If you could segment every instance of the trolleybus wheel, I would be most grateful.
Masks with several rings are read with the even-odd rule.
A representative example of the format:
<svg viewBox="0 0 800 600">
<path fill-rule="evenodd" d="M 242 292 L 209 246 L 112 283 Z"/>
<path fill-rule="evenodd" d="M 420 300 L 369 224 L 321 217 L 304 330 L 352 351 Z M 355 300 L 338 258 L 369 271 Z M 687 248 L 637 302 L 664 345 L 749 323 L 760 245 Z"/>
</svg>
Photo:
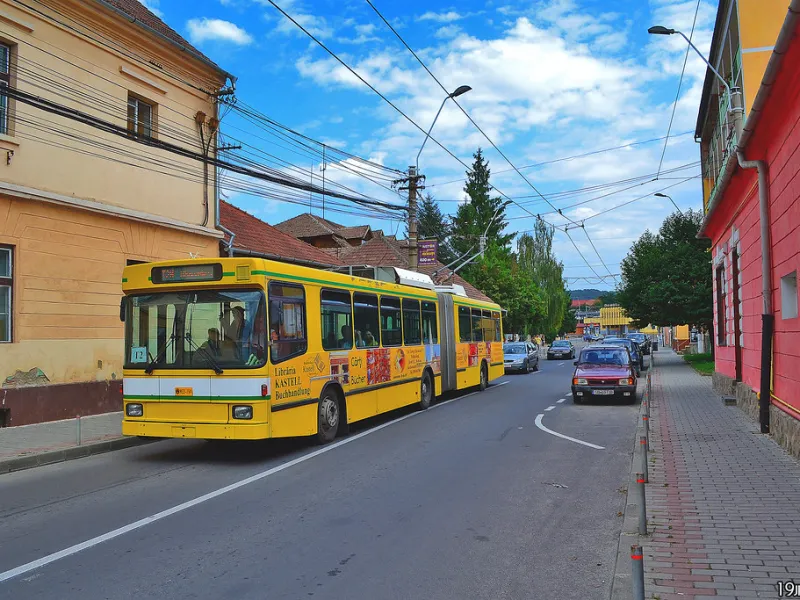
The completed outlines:
<svg viewBox="0 0 800 600">
<path fill-rule="evenodd" d="M 321 443 L 328 443 L 335 439 L 339 427 L 340 417 L 340 409 L 337 395 L 333 390 L 327 389 L 321 398 L 318 405 L 318 427 L 317 440 Z"/>
<path fill-rule="evenodd" d="M 425 410 L 429 408 L 432 402 L 433 394 L 433 383 L 430 374 L 426 371 L 422 374 L 420 393 L 420 400 L 419 404 L 421 409 Z"/>
<path fill-rule="evenodd" d="M 480 377 L 480 382 L 479 387 L 481 391 L 485 390 L 488 386 L 488 370 L 485 362 L 481 364 Z"/>
</svg>

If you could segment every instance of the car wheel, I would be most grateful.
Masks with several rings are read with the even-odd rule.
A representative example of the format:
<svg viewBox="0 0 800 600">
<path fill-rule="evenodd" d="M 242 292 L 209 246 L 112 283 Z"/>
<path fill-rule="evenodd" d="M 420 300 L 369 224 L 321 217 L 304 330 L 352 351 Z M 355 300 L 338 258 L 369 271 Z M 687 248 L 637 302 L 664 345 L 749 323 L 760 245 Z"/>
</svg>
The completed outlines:
<svg viewBox="0 0 800 600">
<path fill-rule="evenodd" d="M 317 441 L 321 444 L 329 443 L 335 439 L 338 430 L 340 419 L 340 409 L 337 395 L 333 390 L 328 389 L 321 398 L 318 405 L 318 424 Z"/>
<path fill-rule="evenodd" d="M 582 404 L 583 400 L 582 399 L 578 397 L 573 393 L 572 399 L 574 404 L 578 405 Z"/>
<path fill-rule="evenodd" d="M 533 368 L 533 370 L 534 372 L 539 371 L 539 365 L 538 360 L 537 360 Z"/>
</svg>

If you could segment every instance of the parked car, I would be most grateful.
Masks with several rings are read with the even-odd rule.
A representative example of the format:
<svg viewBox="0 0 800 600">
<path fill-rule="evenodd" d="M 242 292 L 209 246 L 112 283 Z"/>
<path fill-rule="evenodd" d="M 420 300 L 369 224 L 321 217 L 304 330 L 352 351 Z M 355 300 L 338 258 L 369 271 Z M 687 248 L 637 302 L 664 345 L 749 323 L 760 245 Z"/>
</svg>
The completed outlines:
<svg viewBox="0 0 800 600">
<path fill-rule="evenodd" d="M 637 378 L 634 361 L 628 348 L 622 345 L 605 344 L 591 345 L 581 351 L 579 360 L 575 361 L 575 368 L 572 381 L 572 396 L 574 404 L 580 404 L 592 398 L 599 397 L 622 399 L 626 399 L 632 402 L 636 401 Z"/>
<path fill-rule="evenodd" d="M 549 347 L 547 353 L 547 360 L 568 358 L 573 359 L 576 355 L 575 348 L 569 340 L 555 340 Z"/>
<path fill-rule="evenodd" d="M 635 367 L 637 377 L 641 376 L 641 372 L 644 368 L 644 361 L 642 352 L 638 344 L 632 340 L 624 338 L 605 338 L 602 343 L 603 344 L 618 345 L 625 346 L 629 351 Z"/>
<path fill-rule="evenodd" d="M 649 337 L 645 334 L 636 332 L 637 333 L 628 333 L 625 338 L 634 340 L 641 348 L 644 355 L 650 355 L 651 351 L 651 341 Z"/>
<path fill-rule="evenodd" d="M 513 372 L 523 372 L 527 373 L 539 370 L 539 354 L 538 347 L 534 344 L 530 342 L 512 342 L 504 344 L 503 348 L 504 356 L 504 365 L 506 373 Z"/>
</svg>

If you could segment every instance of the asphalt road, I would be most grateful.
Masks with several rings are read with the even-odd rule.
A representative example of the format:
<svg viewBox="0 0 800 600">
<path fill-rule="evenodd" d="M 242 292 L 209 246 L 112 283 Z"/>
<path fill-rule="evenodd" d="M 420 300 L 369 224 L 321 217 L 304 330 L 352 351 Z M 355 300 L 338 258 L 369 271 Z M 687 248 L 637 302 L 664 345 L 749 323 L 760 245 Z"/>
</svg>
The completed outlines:
<svg viewBox="0 0 800 600">
<path fill-rule="evenodd" d="M 507 376 L 484 392 L 458 396 L 425 412 L 406 410 L 361 425 L 333 445 L 320 448 L 302 440 L 219 446 L 200 441 L 170 440 L 78 460 L 0 476 L 0 599 L 81 599 L 176 598 L 221 599 L 492 599 L 608 599 L 622 518 L 636 424 L 636 406 L 603 402 L 575 407 L 569 395 L 571 361 L 542 361 L 540 373 Z M 535 425 L 539 414 L 546 429 L 602 447 L 597 449 L 546 432 Z"/>
</svg>

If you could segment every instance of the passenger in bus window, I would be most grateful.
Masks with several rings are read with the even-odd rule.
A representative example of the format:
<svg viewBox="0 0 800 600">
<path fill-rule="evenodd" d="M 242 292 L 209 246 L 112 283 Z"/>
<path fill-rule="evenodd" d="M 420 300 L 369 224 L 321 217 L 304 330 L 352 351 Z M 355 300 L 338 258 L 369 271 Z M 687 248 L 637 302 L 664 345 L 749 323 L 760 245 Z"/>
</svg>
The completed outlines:
<svg viewBox="0 0 800 600">
<path fill-rule="evenodd" d="M 208 338 L 200 347 L 201 354 L 204 352 L 216 357 L 220 355 L 220 345 L 219 340 L 220 336 L 219 331 L 215 328 L 210 328 L 208 331 Z"/>
<path fill-rule="evenodd" d="M 355 342 L 357 348 L 361 348 L 365 346 L 365 343 L 362 337 L 360 329 L 355 331 L 356 337 Z"/>
<path fill-rule="evenodd" d="M 340 348 L 352 348 L 353 344 L 352 332 L 351 328 L 347 325 L 343 325 L 341 329 L 342 337 L 339 342 Z"/>
<path fill-rule="evenodd" d="M 367 348 L 368 347 L 376 347 L 378 344 L 375 338 L 372 333 L 368 328 L 365 335 L 365 340 Z"/>
</svg>

